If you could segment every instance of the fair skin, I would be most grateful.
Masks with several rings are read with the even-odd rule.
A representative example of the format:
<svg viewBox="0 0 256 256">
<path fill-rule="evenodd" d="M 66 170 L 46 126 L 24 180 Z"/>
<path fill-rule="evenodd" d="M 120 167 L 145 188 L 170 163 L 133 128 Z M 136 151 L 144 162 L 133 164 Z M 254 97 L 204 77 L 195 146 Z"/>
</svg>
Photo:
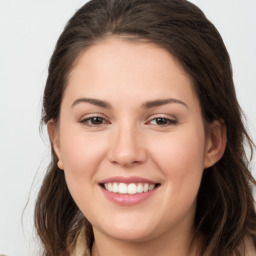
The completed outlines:
<svg viewBox="0 0 256 256">
<path fill-rule="evenodd" d="M 194 255 L 198 240 L 190 247 L 196 204 L 196 198 L 204 169 L 209 167 L 221 158 L 225 147 L 225 127 L 216 121 L 212 125 L 212 131 L 206 134 L 198 98 L 194 90 L 192 81 L 175 58 L 165 50 L 148 43 L 136 43 L 118 38 L 108 38 L 92 46 L 81 54 L 70 74 L 67 87 L 62 100 L 60 118 L 57 124 L 52 120 L 48 122 L 48 130 L 56 153 L 59 159 L 58 165 L 64 172 L 69 190 L 79 208 L 92 225 L 95 237 L 92 255 L 108 256 L 117 255 L 145 256 L 143 255 L 176 256 Z M 120 183 L 137 188 L 130 194 L 122 194 L 121 189 L 117 192 L 107 191 L 104 185 L 113 187 L 115 182 L 120 187 Z M 152 191 L 138 192 L 139 186 L 145 186 L 154 185 Z"/>
</svg>

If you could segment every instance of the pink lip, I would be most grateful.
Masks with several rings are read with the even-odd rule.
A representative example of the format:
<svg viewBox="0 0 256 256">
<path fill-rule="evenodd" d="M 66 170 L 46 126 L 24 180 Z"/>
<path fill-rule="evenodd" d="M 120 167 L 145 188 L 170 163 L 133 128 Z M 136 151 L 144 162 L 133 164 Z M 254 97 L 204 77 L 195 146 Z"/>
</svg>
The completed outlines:
<svg viewBox="0 0 256 256">
<path fill-rule="evenodd" d="M 101 184 L 108 183 L 112 182 L 123 183 L 129 184 L 127 183 L 143 183 L 154 184 L 158 183 L 147 179 L 146 179 L 139 177 L 134 176 L 130 177 L 124 177 L 118 176 L 116 177 L 111 177 L 103 180 L 98 183 Z"/>
<path fill-rule="evenodd" d="M 158 185 L 155 189 L 154 189 L 150 191 L 136 194 L 120 194 L 111 192 L 102 187 L 101 184 L 106 183 L 114 182 L 121 183 L 127 183 L 125 184 L 132 183 L 141 183 L 156 184 L 156 182 L 150 181 L 150 180 L 138 177 L 113 177 L 105 179 L 99 182 L 99 186 L 104 195 L 111 201 L 119 205 L 126 206 L 130 206 L 138 204 L 144 201 L 152 196 L 156 192 L 159 187 Z"/>
<path fill-rule="evenodd" d="M 124 206 L 130 206 L 138 204 L 152 196 L 156 191 L 158 188 L 158 187 L 150 191 L 142 193 L 132 195 L 126 194 L 119 194 L 107 191 L 107 190 L 102 187 L 100 187 L 105 196 L 111 201 L 117 204 Z"/>
</svg>

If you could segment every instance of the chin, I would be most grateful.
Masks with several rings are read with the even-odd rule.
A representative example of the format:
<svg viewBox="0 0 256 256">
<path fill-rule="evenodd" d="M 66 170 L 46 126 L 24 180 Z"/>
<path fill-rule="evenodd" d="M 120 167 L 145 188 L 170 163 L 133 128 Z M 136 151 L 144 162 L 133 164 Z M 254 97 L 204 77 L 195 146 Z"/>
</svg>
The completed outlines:
<svg viewBox="0 0 256 256">
<path fill-rule="evenodd" d="M 128 242 L 143 242 L 149 240 L 153 238 L 153 232 L 152 232 L 148 230 L 143 230 L 136 228 L 128 228 L 126 229 L 116 229 L 111 230 L 111 234 L 109 231 L 108 234 L 108 235 L 115 239 L 120 240 L 122 240 Z"/>
<path fill-rule="evenodd" d="M 154 226 L 152 222 L 148 222 L 144 221 L 139 218 L 137 218 L 132 221 L 118 221 L 112 222 L 106 225 L 106 221 L 103 225 L 99 225 L 99 227 L 97 227 L 98 225 L 94 226 L 96 230 L 114 239 L 121 240 L 129 242 L 141 242 L 146 241 L 151 239 L 155 236 L 157 235 L 157 228 L 154 228 Z"/>
</svg>

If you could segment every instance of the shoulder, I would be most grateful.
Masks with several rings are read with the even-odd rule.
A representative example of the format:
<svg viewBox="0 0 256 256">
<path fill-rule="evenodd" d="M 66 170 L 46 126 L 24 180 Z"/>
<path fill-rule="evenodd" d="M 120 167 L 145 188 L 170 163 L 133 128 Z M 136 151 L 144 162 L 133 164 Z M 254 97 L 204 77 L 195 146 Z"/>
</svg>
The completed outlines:
<svg viewBox="0 0 256 256">
<path fill-rule="evenodd" d="M 242 255 L 247 256 L 255 256 L 256 254 L 256 249 L 252 240 L 253 239 L 246 237 L 248 238 L 245 238 L 242 244 L 241 244 L 239 249 L 242 254 Z"/>
<path fill-rule="evenodd" d="M 90 251 L 87 246 L 85 237 L 84 233 L 84 229 L 83 227 L 80 231 L 79 235 L 77 239 L 75 247 L 71 254 L 71 256 L 91 256 Z"/>
<path fill-rule="evenodd" d="M 249 244 L 245 246 L 245 256 L 256 256 L 256 249 L 251 241 L 250 243 L 247 243 Z"/>
</svg>

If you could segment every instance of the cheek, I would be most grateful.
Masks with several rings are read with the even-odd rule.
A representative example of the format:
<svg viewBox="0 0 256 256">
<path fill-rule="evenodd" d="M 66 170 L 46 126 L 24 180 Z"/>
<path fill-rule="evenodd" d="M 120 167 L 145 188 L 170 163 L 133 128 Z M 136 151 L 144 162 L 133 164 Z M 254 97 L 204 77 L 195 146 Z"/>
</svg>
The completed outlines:
<svg viewBox="0 0 256 256">
<path fill-rule="evenodd" d="M 62 126 L 60 141 L 61 155 L 62 161 L 63 161 L 65 177 L 68 188 L 73 198 L 77 205 L 82 211 L 87 205 L 91 205 L 91 201 L 94 197 L 95 179 L 95 174 L 99 168 L 101 162 L 104 154 L 103 152 L 105 149 L 106 140 L 101 139 L 98 134 L 97 137 L 92 133 L 86 135 L 84 131 L 79 128 L 70 126 L 66 127 Z"/>
<path fill-rule="evenodd" d="M 204 135 L 204 131 L 201 129 L 182 129 L 177 132 L 171 133 L 168 137 L 156 142 L 151 147 L 154 151 L 152 154 L 155 162 L 160 168 L 165 175 L 174 182 L 181 183 L 185 180 L 192 179 L 190 178 L 196 179 L 200 181 L 203 170 L 204 162 L 205 140 Z"/>
<path fill-rule="evenodd" d="M 99 138 L 99 136 L 92 133 L 89 136 L 79 129 L 70 127 L 70 129 L 63 129 L 61 136 L 60 144 L 61 150 L 61 155 L 64 166 L 65 172 L 71 172 L 75 175 L 91 175 L 96 169 L 97 165 L 103 157 L 103 152 L 106 144 L 105 140 Z"/>
</svg>

